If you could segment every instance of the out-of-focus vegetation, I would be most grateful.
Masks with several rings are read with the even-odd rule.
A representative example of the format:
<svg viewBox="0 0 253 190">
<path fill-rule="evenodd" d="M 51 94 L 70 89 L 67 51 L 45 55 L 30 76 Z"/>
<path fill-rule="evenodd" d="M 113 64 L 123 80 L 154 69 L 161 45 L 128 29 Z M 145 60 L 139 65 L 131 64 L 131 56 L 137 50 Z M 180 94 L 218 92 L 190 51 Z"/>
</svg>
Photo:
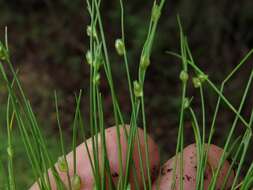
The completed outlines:
<svg viewBox="0 0 253 190">
<path fill-rule="evenodd" d="M 49 140 L 50 149 L 57 154 L 58 147 L 55 147 L 55 137 L 57 133 L 53 97 L 53 91 L 56 90 L 60 96 L 61 116 L 66 133 L 69 132 L 74 110 L 74 93 L 83 88 L 87 92 L 89 68 L 84 64 L 85 54 L 89 43 L 86 34 L 86 27 L 89 23 L 85 1 L 81 0 L 72 1 L 62 0 L 53 1 L 49 0 L 38 1 L 34 0 L 21 0 L 19 1 L 0 1 L 0 38 L 4 39 L 4 27 L 8 26 L 9 43 L 12 57 L 25 90 L 32 102 L 34 108 L 44 127 Z M 180 14 L 194 56 L 200 67 L 204 69 L 214 81 L 220 82 L 224 77 L 253 46 L 253 1 L 249 0 L 241 1 L 213 1 L 209 0 L 205 1 L 198 0 L 192 1 L 183 0 L 173 1 L 167 0 L 155 42 L 151 59 L 152 63 L 148 71 L 145 89 L 147 118 L 151 133 L 160 143 L 163 156 L 167 158 L 174 154 L 178 122 L 180 84 L 178 78 L 180 69 L 178 60 L 166 54 L 166 50 L 178 51 L 179 47 L 178 27 L 176 21 L 176 15 Z M 142 0 L 129 0 L 125 3 L 126 9 L 126 45 L 129 51 L 130 67 L 132 73 L 136 73 L 141 50 L 146 34 L 149 13 L 152 6 L 152 1 Z M 118 0 L 112 1 L 103 1 L 102 9 L 104 13 L 104 23 L 112 59 L 114 63 L 113 70 L 118 93 L 126 115 L 130 112 L 129 97 L 127 93 L 126 79 L 123 70 L 122 60 L 117 57 L 114 48 L 114 40 L 120 36 L 120 12 Z M 239 75 L 227 86 L 226 92 L 236 107 L 240 101 L 242 85 L 245 85 L 252 65 L 252 58 L 248 65 L 242 68 Z M 219 118 L 219 130 L 215 135 L 216 143 L 222 143 L 232 121 L 233 114 L 225 108 Z M 4 102 L 6 102 L 5 89 L 0 87 L 0 115 L 1 123 L 0 140 L 4 143 L 5 135 L 2 129 L 5 125 L 4 120 Z M 105 97 L 106 117 L 108 126 L 113 124 L 111 101 L 110 97 Z M 19 151 L 23 146 L 17 135 L 16 142 L 16 152 L 17 163 L 21 163 L 26 158 L 23 152 Z M 210 96 L 207 96 L 207 109 L 211 115 L 214 109 L 215 95 L 210 92 Z M 244 115 L 249 116 L 253 103 L 252 98 L 247 101 L 248 105 L 243 111 Z M 193 142 L 192 130 L 189 122 L 189 127 L 186 131 L 186 142 Z M 20 175 L 19 184 L 31 183 L 28 176 Z M 101 86 L 106 96 L 108 87 L 101 80 Z M 27 166 L 20 164 L 20 173 L 29 170 Z M 1 155 L 5 150 L 5 146 L 1 143 L 0 150 Z M 88 113 L 88 104 L 85 110 L 85 99 L 82 108 Z M 194 102 L 197 108 L 199 102 Z M 252 157 L 247 159 L 252 162 Z"/>
</svg>

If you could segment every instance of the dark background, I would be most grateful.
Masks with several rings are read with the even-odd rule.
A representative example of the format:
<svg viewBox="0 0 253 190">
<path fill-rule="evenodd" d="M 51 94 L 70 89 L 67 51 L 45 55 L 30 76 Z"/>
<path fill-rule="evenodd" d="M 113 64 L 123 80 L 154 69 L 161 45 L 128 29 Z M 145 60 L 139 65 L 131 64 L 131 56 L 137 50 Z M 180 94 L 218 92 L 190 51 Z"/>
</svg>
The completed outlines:
<svg viewBox="0 0 253 190">
<path fill-rule="evenodd" d="M 85 27 L 90 23 L 86 7 L 85 1 L 81 0 L 72 1 L 68 0 L 12 0 L 6 1 L 0 0 L 0 39 L 4 40 L 4 27 L 8 25 L 9 44 L 13 63 L 18 70 L 24 88 L 33 105 L 35 111 L 48 137 L 48 142 L 53 154 L 57 154 L 59 148 L 55 144 L 55 137 L 58 133 L 56 123 L 53 97 L 53 93 L 56 89 L 60 98 L 61 117 L 66 135 L 66 139 L 70 138 L 74 107 L 74 93 L 84 88 L 85 96 L 82 104 L 85 115 L 88 115 L 88 101 L 89 67 L 85 64 L 85 53 L 89 45 Z M 177 59 L 166 54 L 166 50 L 179 52 L 179 32 L 176 17 L 179 14 L 193 54 L 198 65 L 209 75 L 211 80 L 219 86 L 220 83 L 231 70 L 253 46 L 253 0 L 234 1 L 222 0 L 217 1 L 211 0 L 197 0 L 193 1 L 185 0 L 167 1 L 162 14 L 154 44 L 150 67 L 148 71 L 145 85 L 146 111 L 150 134 L 156 139 L 160 146 L 163 159 L 167 159 L 173 155 L 175 150 L 180 102 L 180 82 L 178 78 L 181 68 Z M 129 60 L 132 77 L 136 79 L 139 58 L 146 35 L 151 10 L 153 2 L 145 0 L 129 0 L 125 2 L 126 20 L 126 44 L 129 54 Z M 114 48 L 114 40 L 120 36 L 120 9 L 118 0 L 105 0 L 102 4 L 102 12 L 106 36 L 109 47 L 115 84 L 122 108 L 127 119 L 130 111 L 128 90 L 122 60 L 116 54 Z M 225 94 L 234 106 L 238 106 L 245 85 L 252 67 L 252 58 L 230 82 L 225 90 Z M 224 105 L 218 117 L 214 143 L 222 146 L 235 115 Z M 17 136 L 17 168 L 28 173 L 19 179 L 20 184 L 27 184 L 31 183 L 28 166 L 23 165 L 25 158 L 22 147 L 21 141 Z M 113 119 L 110 94 L 104 81 L 102 81 L 101 86 L 104 96 L 106 122 L 108 126 L 113 125 Z M 217 96 L 210 88 L 206 87 L 205 92 L 207 112 L 207 124 L 210 124 Z M 188 96 L 194 96 L 193 105 L 198 115 L 200 113 L 200 105 L 198 92 L 190 84 Z M 186 118 L 185 131 L 186 145 L 194 141 L 190 120 Z M 252 88 L 242 114 L 248 119 L 253 105 Z M 0 87 L 1 120 L 4 120 L 5 89 Z M 253 161 L 252 152 L 248 152 L 246 168 Z M 238 136 L 245 130 L 239 123 L 237 130 Z M 3 134 L 0 139 L 6 139 Z M 4 152 L 4 145 L 0 151 Z"/>
</svg>

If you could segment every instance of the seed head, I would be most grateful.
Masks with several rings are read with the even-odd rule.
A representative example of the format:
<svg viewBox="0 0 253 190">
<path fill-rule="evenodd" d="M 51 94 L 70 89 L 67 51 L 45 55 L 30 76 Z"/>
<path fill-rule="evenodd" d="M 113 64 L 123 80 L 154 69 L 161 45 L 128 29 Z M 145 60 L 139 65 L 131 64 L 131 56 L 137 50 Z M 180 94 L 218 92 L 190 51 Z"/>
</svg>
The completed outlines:
<svg viewBox="0 0 253 190">
<path fill-rule="evenodd" d="M 147 54 L 143 54 L 141 57 L 140 63 L 140 67 L 144 70 L 150 65 L 150 58 Z"/>
<path fill-rule="evenodd" d="M 196 78 L 195 76 L 192 81 L 193 81 L 193 84 L 195 88 L 199 88 L 208 78 L 208 75 L 203 74 L 199 74 Z"/>
<path fill-rule="evenodd" d="M 62 172 L 67 172 L 68 168 L 68 165 L 64 157 L 65 156 L 61 156 L 60 158 L 59 156 L 57 163 L 58 169 Z"/>
<path fill-rule="evenodd" d="M 93 30 L 92 27 L 89 25 L 88 24 L 86 31 L 87 35 L 90 37 L 97 38 L 97 35 L 96 30 L 93 26 Z"/>
<path fill-rule="evenodd" d="M 125 47 L 124 43 L 122 39 L 117 39 L 115 42 L 115 48 L 119 56 L 120 54 L 120 56 L 124 55 L 125 51 Z"/>
<path fill-rule="evenodd" d="M 156 21 L 160 18 L 161 12 L 159 5 L 157 5 L 156 2 L 153 6 L 152 11 L 152 15 L 151 19 L 154 21 Z"/>
<path fill-rule="evenodd" d="M 184 106 L 183 104 L 184 109 L 190 108 L 189 107 L 192 100 L 187 97 L 184 99 Z"/>
<path fill-rule="evenodd" d="M 138 81 L 134 81 L 134 95 L 139 98 L 140 97 L 144 96 L 143 95 L 143 91 L 142 87 Z"/>
<path fill-rule="evenodd" d="M 9 157 L 13 157 L 13 151 L 11 147 L 8 147 L 7 149 L 7 153 Z"/>
<path fill-rule="evenodd" d="M 192 80 L 193 84 L 195 88 L 199 88 L 201 86 L 201 82 L 199 78 L 198 77 L 194 77 Z"/>
<path fill-rule="evenodd" d="M 97 72 L 101 66 L 102 64 L 103 66 L 103 60 L 104 62 L 103 57 L 100 53 L 98 56 L 97 54 L 97 57 L 95 59 L 95 64 L 94 66 L 96 70 Z"/>
<path fill-rule="evenodd" d="M 96 73 L 93 79 L 93 83 L 97 85 L 99 84 L 100 80 L 100 74 L 98 73 Z"/>
<path fill-rule="evenodd" d="M 203 74 L 199 74 L 198 77 L 202 84 L 204 82 L 208 79 L 208 75 Z"/>
<path fill-rule="evenodd" d="M 92 65 L 92 55 L 89 49 L 86 53 L 86 60 L 89 65 Z"/>
<path fill-rule="evenodd" d="M 72 178 L 71 180 L 71 184 L 72 190 L 80 190 L 81 188 L 81 180 L 80 175 L 79 177 L 76 173 Z"/>
<path fill-rule="evenodd" d="M 186 71 L 182 70 L 180 73 L 180 77 L 179 75 L 181 81 L 185 83 L 186 82 L 188 81 L 189 77 L 188 73 Z"/>
</svg>

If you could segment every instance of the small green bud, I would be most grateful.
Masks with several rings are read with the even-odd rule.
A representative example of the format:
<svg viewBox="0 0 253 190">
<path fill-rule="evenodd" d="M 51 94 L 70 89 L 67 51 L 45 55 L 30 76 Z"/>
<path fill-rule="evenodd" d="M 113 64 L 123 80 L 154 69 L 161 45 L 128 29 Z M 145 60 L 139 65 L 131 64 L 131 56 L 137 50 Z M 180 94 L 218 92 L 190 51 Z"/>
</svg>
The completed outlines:
<svg viewBox="0 0 253 190">
<path fill-rule="evenodd" d="M 86 32 L 89 37 L 97 38 L 97 35 L 96 30 L 94 27 L 92 31 L 92 28 L 89 24 L 89 26 L 87 26 Z"/>
<path fill-rule="evenodd" d="M 92 65 L 92 55 L 89 49 L 86 53 L 86 60 L 89 65 Z"/>
<path fill-rule="evenodd" d="M 160 18 L 161 12 L 160 7 L 155 3 L 153 6 L 152 11 L 152 15 L 151 19 L 154 21 L 156 21 Z"/>
<path fill-rule="evenodd" d="M 65 156 L 61 156 L 60 158 L 59 156 L 57 163 L 58 169 L 62 172 L 67 172 L 68 170 L 68 165 L 64 157 Z"/>
<path fill-rule="evenodd" d="M 127 187 L 127 190 L 131 190 L 131 184 L 129 183 Z"/>
<path fill-rule="evenodd" d="M 71 186 L 72 190 L 80 190 L 81 188 L 81 180 L 80 176 L 79 176 L 76 174 L 72 177 L 71 182 Z"/>
<path fill-rule="evenodd" d="M 180 72 L 180 76 L 179 76 L 181 81 L 183 82 L 187 82 L 187 81 L 189 78 L 189 76 L 187 72 L 183 70 Z"/>
<path fill-rule="evenodd" d="M 137 97 L 142 97 L 143 96 L 143 92 L 142 87 L 138 81 L 134 81 L 134 95 Z"/>
<path fill-rule="evenodd" d="M 150 59 L 148 55 L 145 54 L 141 56 L 140 65 L 140 66 L 142 69 L 146 69 L 150 64 Z"/>
<path fill-rule="evenodd" d="M 9 157 L 13 157 L 13 151 L 11 147 L 8 147 L 7 149 L 7 153 Z"/>
<path fill-rule="evenodd" d="M 124 55 L 125 51 L 125 46 L 123 41 L 121 40 L 123 39 L 117 39 L 115 42 L 115 47 L 118 54 L 119 55 L 121 56 Z"/>
<path fill-rule="evenodd" d="M 201 86 L 201 82 L 199 78 L 198 77 L 194 77 L 192 80 L 193 84 L 195 88 L 199 88 Z"/>
</svg>

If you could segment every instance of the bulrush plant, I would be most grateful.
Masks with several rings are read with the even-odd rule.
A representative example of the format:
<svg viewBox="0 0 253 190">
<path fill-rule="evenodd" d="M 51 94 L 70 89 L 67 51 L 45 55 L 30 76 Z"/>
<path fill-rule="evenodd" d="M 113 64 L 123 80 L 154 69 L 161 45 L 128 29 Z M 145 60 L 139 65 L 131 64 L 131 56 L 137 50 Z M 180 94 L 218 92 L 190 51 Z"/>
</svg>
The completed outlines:
<svg viewBox="0 0 253 190">
<path fill-rule="evenodd" d="M 86 54 L 86 62 L 90 67 L 89 104 L 89 120 L 85 122 L 81 108 L 82 91 L 75 95 L 76 104 L 74 118 L 72 124 L 72 152 L 67 153 L 63 136 L 58 105 L 57 93 L 54 94 L 55 100 L 56 116 L 59 132 L 60 149 L 62 154 L 55 162 L 46 145 L 46 138 L 43 134 L 31 105 L 23 90 L 18 77 L 18 73 L 12 65 L 8 46 L 7 29 L 4 43 L 0 42 L 0 71 L 3 85 L 7 88 L 8 92 L 6 111 L 6 128 L 8 139 L 6 150 L 6 154 L 0 155 L 0 174 L 1 180 L 0 189 L 16 190 L 20 189 L 16 184 L 15 165 L 15 145 L 13 141 L 13 129 L 17 128 L 22 139 L 27 158 L 34 176 L 35 181 L 30 190 L 93 190 L 114 189 L 121 190 L 140 189 L 149 190 L 153 189 L 162 190 L 168 189 L 185 190 L 201 189 L 208 190 L 234 189 L 248 190 L 253 187 L 253 164 L 246 166 L 248 170 L 244 174 L 242 171 L 252 137 L 253 109 L 252 108 L 250 118 L 245 118 L 241 113 L 244 106 L 247 102 L 247 97 L 252 89 L 253 68 L 251 63 L 246 62 L 252 54 L 253 50 L 249 51 L 237 66 L 226 76 L 220 85 L 215 85 L 209 76 L 199 68 L 192 56 L 190 48 L 178 17 L 180 37 L 180 53 L 167 52 L 169 59 L 170 55 L 175 56 L 181 63 L 181 71 L 178 76 L 181 87 L 181 99 L 177 143 L 175 150 L 175 156 L 163 165 L 160 164 L 158 147 L 147 133 L 148 127 L 145 112 L 145 93 L 143 89 L 145 81 L 145 76 L 149 66 L 152 62 L 150 59 L 159 19 L 166 0 L 155 1 L 153 5 L 146 38 L 141 52 L 137 77 L 132 76 L 129 69 L 128 56 L 124 26 L 125 17 L 123 1 L 119 0 L 121 11 L 121 36 L 115 40 L 115 53 L 123 59 L 125 70 L 124 76 L 127 81 L 131 108 L 130 119 L 126 120 L 123 115 L 115 89 L 112 70 L 113 65 L 110 60 L 100 8 L 101 0 L 87 0 L 87 10 L 90 16 L 90 23 L 87 27 L 87 34 L 89 38 L 89 48 Z M 244 90 L 239 106 L 235 107 L 224 94 L 224 89 L 231 79 L 246 64 L 251 64 L 251 72 Z M 235 115 L 224 145 L 221 149 L 214 145 L 213 137 L 217 129 L 217 115 L 222 114 L 220 110 L 224 105 Z M 100 89 L 100 80 L 106 80 L 108 84 L 112 102 L 115 127 L 105 126 L 103 95 Z M 211 89 L 217 97 L 216 105 L 213 115 L 206 116 L 205 87 Z M 185 114 L 190 115 L 195 140 L 195 144 L 187 146 L 184 141 Z M 201 113 L 197 113 L 192 106 L 193 97 L 188 97 L 188 86 L 193 86 L 200 95 Z M 243 128 L 243 133 L 240 137 L 234 134 L 239 122 Z M 77 139 L 78 135 L 82 136 L 83 143 L 77 146 Z M 207 126 L 207 119 L 211 121 L 211 125 Z M 105 72 L 105 78 L 102 78 L 101 72 Z M 89 130 L 90 138 L 86 138 Z M 226 161 L 231 157 L 231 162 Z"/>
</svg>

